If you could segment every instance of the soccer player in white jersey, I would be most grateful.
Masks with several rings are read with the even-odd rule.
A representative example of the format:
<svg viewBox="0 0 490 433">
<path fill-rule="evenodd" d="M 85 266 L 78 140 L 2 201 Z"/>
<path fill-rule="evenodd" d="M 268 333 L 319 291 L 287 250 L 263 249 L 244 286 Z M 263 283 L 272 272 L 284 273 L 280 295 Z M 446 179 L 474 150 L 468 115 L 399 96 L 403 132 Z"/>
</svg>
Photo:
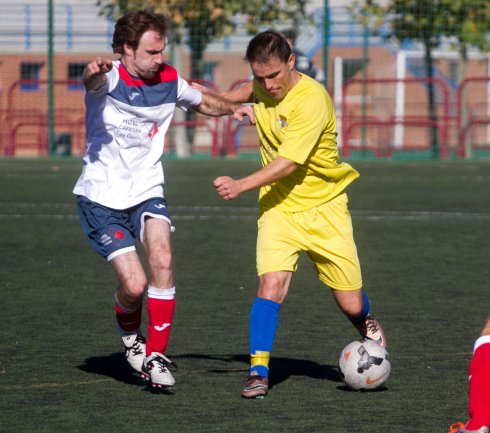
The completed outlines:
<svg viewBox="0 0 490 433">
<path fill-rule="evenodd" d="M 129 364 L 155 387 L 171 387 L 175 382 L 171 371 L 174 365 L 165 354 L 173 319 L 176 291 L 172 264 L 171 221 L 164 196 L 164 176 L 161 161 L 165 136 L 176 106 L 185 109 L 192 107 L 201 113 L 215 116 L 233 113 L 238 106 L 212 95 L 205 95 L 189 86 L 173 67 L 163 62 L 162 52 L 166 48 L 168 21 L 163 15 L 134 10 L 117 21 L 112 42 L 113 52 L 122 56 L 116 61 L 98 57 L 88 65 L 83 74 L 83 80 L 86 91 L 86 152 L 83 159 L 83 170 L 74 188 L 81 225 L 90 245 L 109 262 L 117 276 L 118 284 L 115 294 L 115 312 Z M 148 331 L 146 339 L 141 331 L 142 304 L 147 287 Z M 141 240 L 148 263 L 148 278 L 136 253 L 136 239 Z"/>
</svg>

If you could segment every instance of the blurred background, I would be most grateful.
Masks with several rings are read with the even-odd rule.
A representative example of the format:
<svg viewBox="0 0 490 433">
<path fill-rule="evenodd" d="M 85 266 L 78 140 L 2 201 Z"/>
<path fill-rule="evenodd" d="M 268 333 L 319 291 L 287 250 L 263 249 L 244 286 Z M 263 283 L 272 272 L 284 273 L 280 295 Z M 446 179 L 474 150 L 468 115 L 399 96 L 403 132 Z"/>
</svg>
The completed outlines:
<svg viewBox="0 0 490 433">
<path fill-rule="evenodd" d="M 449 0 L 390 0 L 384 1 L 298 0 L 167 0 L 46 0 L 14 1 L 0 0 L 0 156 L 81 156 L 85 147 L 84 89 L 81 79 L 85 65 L 99 55 L 113 58 L 111 44 L 114 21 L 128 10 L 146 8 L 167 14 L 172 20 L 172 32 L 165 53 L 167 62 L 175 66 L 183 78 L 223 91 L 250 80 L 250 71 L 243 58 L 248 42 L 257 32 L 271 28 L 284 33 L 296 50 L 297 68 L 323 83 L 335 103 L 338 125 L 338 146 L 343 158 L 428 159 L 486 158 L 490 155 L 490 2 L 486 0 L 453 1 Z M 238 124 L 228 117 L 216 119 L 177 111 L 164 146 L 166 158 L 203 157 L 255 157 L 259 149 L 255 127 Z"/>
</svg>

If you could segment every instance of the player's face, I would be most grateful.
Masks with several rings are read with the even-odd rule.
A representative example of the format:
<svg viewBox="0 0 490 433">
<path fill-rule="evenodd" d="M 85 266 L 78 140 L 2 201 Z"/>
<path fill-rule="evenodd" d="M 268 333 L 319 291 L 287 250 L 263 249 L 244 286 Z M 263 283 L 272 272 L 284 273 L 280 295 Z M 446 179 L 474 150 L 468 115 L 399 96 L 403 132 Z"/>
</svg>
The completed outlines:
<svg viewBox="0 0 490 433">
<path fill-rule="evenodd" d="M 159 69 L 163 61 L 163 51 L 166 45 L 164 37 L 155 31 L 149 30 L 142 35 L 138 48 L 135 50 L 125 45 L 125 52 L 124 57 L 125 65 L 129 72 L 143 78 L 152 78 Z"/>
<path fill-rule="evenodd" d="M 254 79 L 276 100 L 282 100 L 288 92 L 296 83 L 298 79 L 298 76 L 294 68 L 295 60 L 294 54 L 291 55 L 286 63 L 275 57 L 271 57 L 267 63 L 260 63 L 254 62 L 250 64 Z"/>
</svg>

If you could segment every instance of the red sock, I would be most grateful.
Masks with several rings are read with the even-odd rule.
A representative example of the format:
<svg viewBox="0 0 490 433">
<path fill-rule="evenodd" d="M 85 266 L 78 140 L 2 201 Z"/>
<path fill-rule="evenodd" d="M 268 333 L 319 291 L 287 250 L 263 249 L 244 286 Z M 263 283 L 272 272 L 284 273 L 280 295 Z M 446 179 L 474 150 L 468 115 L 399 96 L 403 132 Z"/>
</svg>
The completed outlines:
<svg viewBox="0 0 490 433">
<path fill-rule="evenodd" d="M 164 354 L 167 348 L 176 302 L 175 295 L 175 287 L 170 289 L 161 289 L 149 286 L 148 291 L 148 336 L 146 346 L 146 354 L 147 356 L 154 352 L 158 352 Z"/>
<path fill-rule="evenodd" d="M 469 402 L 469 410 L 470 420 L 466 426 L 466 430 L 476 430 L 484 426 L 490 426 L 490 344 L 488 342 L 479 346 L 475 351 L 470 364 Z"/>
<path fill-rule="evenodd" d="M 133 333 L 137 331 L 140 327 L 141 323 L 142 305 L 140 304 L 136 309 L 132 311 L 126 309 L 120 305 L 116 297 L 116 302 L 115 306 L 116 316 L 117 321 L 122 331 L 129 333 Z"/>
</svg>

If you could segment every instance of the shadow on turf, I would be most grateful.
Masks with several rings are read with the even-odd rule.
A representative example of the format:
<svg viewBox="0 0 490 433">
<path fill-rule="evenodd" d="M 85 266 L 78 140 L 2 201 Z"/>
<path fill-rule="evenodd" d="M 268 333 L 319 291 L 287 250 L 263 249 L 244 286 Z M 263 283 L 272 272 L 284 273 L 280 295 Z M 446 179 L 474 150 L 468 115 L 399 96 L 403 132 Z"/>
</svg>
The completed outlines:
<svg viewBox="0 0 490 433">
<path fill-rule="evenodd" d="M 78 366 L 79 369 L 88 373 L 110 377 L 120 382 L 132 385 L 144 386 L 149 392 L 161 394 L 172 394 L 171 389 L 155 388 L 149 387 L 131 367 L 130 367 L 122 353 L 115 353 L 105 356 L 98 356 L 85 359 L 84 364 Z"/>
<path fill-rule="evenodd" d="M 322 365 L 309 360 L 279 357 L 275 357 L 271 359 L 270 366 L 271 370 L 270 387 L 281 383 L 292 376 L 304 376 L 316 379 L 328 380 L 335 382 L 343 382 L 336 366 L 326 365 Z M 87 358 L 83 364 L 77 367 L 84 372 L 110 377 L 121 382 L 134 385 L 144 385 L 144 383 L 134 371 L 130 367 L 121 353 L 115 353 L 105 356 L 99 356 Z M 249 355 L 214 355 L 192 354 L 184 354 L 171 357 L 174 360 L 194 360 L 247 364 L 242 368 L 215 368 L 206 364 L 206 370 L 211 373 L 220 374 L 228 374 L 233 372 L 242 371 L 245 376 L 248 371 Z"/>
<path fill-rule="evenodd" d="M 337 367 L 329 365 L 322 365 L 309 360 L 279 357 L 273 357 L 270 362 L 271 375 L 269 384 L 271 388 L 275 385 L 279 384 L 286 380 L 292 376 L 304 376 L 316 379 L 321 379 L 336 382 L 342 382 L 342 380 Z M 172 357 L 174 359 L 204 360 L 226 362 L 234 362 L 246 364 L 246 367 L 240 368 L 209 368 L 208 372 L 217 374 L 228 374 L 232 372 L 240 371 L 244 373 L 244 377 L 248 372 L 248 367 L 250 358 L 249 355 L 213 355 L 191 354 L 186 354 Z"/>
<path fill-rule="evenodd" d="M 126 361 L 121 353 L 115 353 L 105 356 L 98 356 L 87 358 L 82 365 L 79 365 L 78 368 L 83 371 L 88 373 L 111 377 L 116 380 L 130 384 L 141 384 L 141 381 L 136 373 L 134 373 L 132 369 Z"/>
<path fill-rule="evenodd" d="M 346 392 L 350 392 L 359 393 L 357 392 L 366 393 L 371 393 L 384 392 L 388 390 L 389 389 L 385 386 L 381 386 L 377 388 L 373 389 L 363 390 L 365 389 L 357 390 L 352 389 L 345 385 L 337 386 L 337 390 Z"/>
</svg>

